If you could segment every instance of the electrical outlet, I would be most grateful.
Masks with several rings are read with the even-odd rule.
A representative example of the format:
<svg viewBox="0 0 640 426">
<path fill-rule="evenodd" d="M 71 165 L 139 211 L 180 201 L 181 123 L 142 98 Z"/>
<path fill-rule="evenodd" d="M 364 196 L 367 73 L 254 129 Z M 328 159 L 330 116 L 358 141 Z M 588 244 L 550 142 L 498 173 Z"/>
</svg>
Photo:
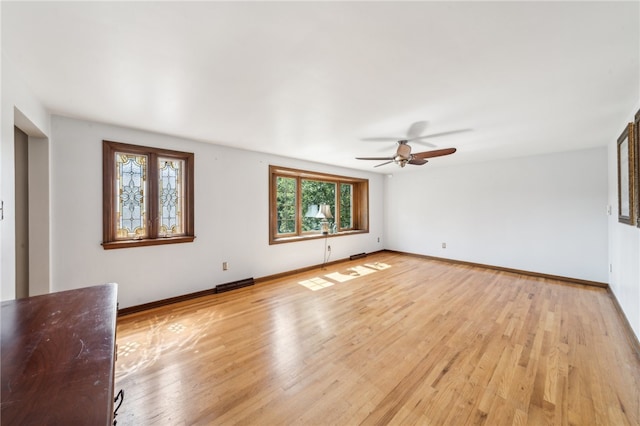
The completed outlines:
<svg viewBox="0 0 640 426">
<path fill-rule="evenodd" d="M 445 249 L 446 249 L 446 244 L 444 241 L 442 244 L 442 248 Z"/>
<path fill-rule="evenodd" d="M 222 268 L 224 271 L 228 270 L 229 266 L 228 261 L 227 263 L 226 261 L 222 263 Z"/>
<path fill-rule="evenodd" d="M 327 247 L 327 251 L 330 252 L 331 251 L 331 247 L 329 244 Z"/>
<path fill-rule="evenodd" d="M 380 237 L 378 237 L 377 240 L 378 243 L 380 243 Z"/>
</svg>

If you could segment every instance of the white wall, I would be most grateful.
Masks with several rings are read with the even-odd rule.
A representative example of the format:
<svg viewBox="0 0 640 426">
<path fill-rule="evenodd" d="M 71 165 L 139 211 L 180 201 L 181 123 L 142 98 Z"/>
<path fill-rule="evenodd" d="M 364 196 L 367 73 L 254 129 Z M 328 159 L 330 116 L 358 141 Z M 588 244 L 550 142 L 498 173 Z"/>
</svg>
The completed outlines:
<svg viewBox="0 0 640 426">
<path fill-rule="evenodd" d="M 608 163 L 609 167 L 608 184 L 609 203 L 612 207 L 612 214 L 609 218 L 608 224 L 609 230 L 609 257 L 612 269 L 609 282 L 611 289 L 615 295 L 636 335 L 640 339 L 640 228 L 624 224 L 618 222 L 617 162 L 617 135 L 613 135 L 608 146 Z M 621 121 L 620 134 L 627 122 L 633 122 L 633 112 L 625 121 Z M 640 109 L 639 104 L 634 111 Z"/>
<path fill-rule="evenodd" d="M 323 263 L 324 239 L 269 246 L 268 221 L 268 164 L 367 178 L 370 186 L 370 233 L 330 238 L 332 260 L 345 258 L 352 254 L 382 250 L 382 243 L 376 243 L 383 230 L 383 175 L 344 169 L 187 140 L 136 130 L 54 116 L 52 122 L 51 166 L 52 242 L 52 287 L 56 291 L 109 282 L 118 282 L 120 307 L 126 307 L 212 288 L 218 284 L 249 277 L 261 277 Z M 195 227 L 196 239 L 194 243 L 107 250 L 101 248 L 102 226 L 102 139 L 128 143 L 195 152 Z M 230 270 L 222 271 L 222 261 L 229 262 Z"/>
<path fill-rule="evenodd" d="M 386 179 L 386 248 L 407 252 L 600 282 L 607 282 L 607 152 L 605 148 L 594 149 L 463 165 L 453 167 L 412 170 L 408 173 L 401 171 Z M 444 241 L 448 245 L 445 250 L 441 245 Z"/>
<path fill-rule="evenodd" d="M 43 106 L 22 81 L 10 62 L 3 55 L 1 69 L 1 122 L 0 135 L 1 139 L 0 154 L 0 197 L 4 202 L 4 220 L 0 221 L 0 300 L 6 300 L 15 298 L 15 205 L 14 124 L 30 136 L 30 146 L 33 137 L 38 138 L 39 153 L 45 150 L 48 143 L 47 136 L 49 132 L 49 115 Z M 48 244 L 48 235 L 45 243 L 38 242 L 37 246 L 40 250 L 35 255 L 49 256 L 47 248 L 42 248 L 42 244 Z M 42 267 L 36 274 L 37 278 L 48 279 L 48 271 L 43 272 Z M 34 259 L 35 265 L 40 260 L 48 264 L 48 259 Z M 48 283 L 39 283 L 39 288 L 48 287 Z M 37 161 L 47 161 L 40 154 Z M 48 208 L 40 204 L 39 208 Z M 45 209 L 44 216 L 49 212 Z"/>
</svg>

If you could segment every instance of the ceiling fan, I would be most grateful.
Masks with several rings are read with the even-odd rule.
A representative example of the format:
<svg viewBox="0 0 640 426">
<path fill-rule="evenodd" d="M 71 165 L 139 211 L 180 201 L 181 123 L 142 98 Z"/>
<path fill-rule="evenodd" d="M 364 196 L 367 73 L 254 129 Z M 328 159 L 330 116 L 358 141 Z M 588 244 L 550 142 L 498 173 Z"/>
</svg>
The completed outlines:
<svg viewBox="0 0 640 426">
<path fill-rule="evenodd" d="M 394 162 L 402 167 L 406 167 L 406 164 L 419 165 L 423 165 L 428 162 L 427 158 L 437 157 L 452 154 L 456 152 L 456 148 L 448 148 L 422 152 L 411 154 L 411 147 L 407 142 L 413 142 L 422 143 L 429 146 L 435 147 L 435 145 L 422 141 L 422 139 L 437 137 L 467 131 L 471 129 L 463 129 L 425 135 L 421 136 L 427 125 L 426 120 L 413 123 L 409 128 L 406 137 L 394 138 L 385 137 L 367 138 L 361 139 L 365 141 L 393 141 L 397 142 L 397 149 L 394 156 L 386 157 L 355 157 L 359 160 L 371 160 L 386 161 L 373 167 L 379 167 Z"/>
</svg>

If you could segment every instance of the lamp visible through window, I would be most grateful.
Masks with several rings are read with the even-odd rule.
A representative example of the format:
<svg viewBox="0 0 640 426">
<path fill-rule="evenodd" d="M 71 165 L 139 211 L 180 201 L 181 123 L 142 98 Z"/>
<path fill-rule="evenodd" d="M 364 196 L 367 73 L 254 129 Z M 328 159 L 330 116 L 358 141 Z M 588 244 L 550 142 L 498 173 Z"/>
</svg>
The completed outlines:
<svg viewBox="0 0 640 426">
<path fill-rule="evenodd" d="M 329 232 L 329 223 L 327 219 L 333 218 L 331 211 L 330 205 L 326 204 L 320 204 L 318 212 L 315 217 L 317 218 L 321 218 L 321 226 L 322 234 L 327 235 Z"/>
<path fill-rule="evenodd" d="M 309 205 L 308 209 L 305 215 L 305 217 L 312 218 L 316 218 L 319 211 L 319 206 L 314 204 L 310 204 L 312 205 Z"/>
</svg>

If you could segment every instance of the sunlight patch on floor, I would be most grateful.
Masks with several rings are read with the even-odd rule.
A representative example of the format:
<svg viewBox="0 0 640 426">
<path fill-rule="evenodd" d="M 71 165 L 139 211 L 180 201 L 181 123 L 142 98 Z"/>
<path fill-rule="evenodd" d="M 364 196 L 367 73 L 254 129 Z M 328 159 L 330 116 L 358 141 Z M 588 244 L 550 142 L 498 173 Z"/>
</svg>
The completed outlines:
<svg viewBox="0 0 640 426">
<path fill-rule="evenodd" d="M 376 263 L 371 263 L 365 264 L 365 266 L 370 268 L 378 270 L 382 270 L 387 269 L 391 267 L 391 265 L 385 263 L 379 262 L 374 262 Z"/>
<path fill-rule="evenodd" d="M 167 328 L 171 331 L 175 333 L 180 333 L 186 329 L 187 328 L 183 325 L 179 323 L 172 323 L 174 324 L 170 324 Z"/>
<path fill-rule="evenodd" d="M 327 281 L 319 277 L 315 277 L 308 280 L 301 281 L 299 284 L 310 289 L 310 290 L 315 291 L 334 285 L 334 283 Z"/>
<path fill-rule="evenodd" d="M 299 282 L 299 284 L 313 291 L 317 291 L 334 285 L 336 283 L 343 283 L 359 277 L 365 276 L 378 271 L 387 269 L 391 267 L 391 265 L 384 263 L 377 262 L 373 263 L 370 263 L 363 266 L 354 266 L 341 271 L 331 273 L 324 276 L 326 278 L 316 277 Z M 328 282 L 325 278 L 329 280 Z"/>
<path fill-rule="evenodd" d="M 121 357 L 126 357 L 136 351 L 140 345 L 138 342 L 127 342 L 127 343 L 118 347 L 118 356 Z"/>
<path fill-rule="evenodd" d="M 376 272 L 376 270 L 372 269 L 362 266 L 356 266 L 347 269 L 343 271 L 336 272 L 326 275 L 326 277 L 341 283 L 363 276 Z"/>
</svg>

